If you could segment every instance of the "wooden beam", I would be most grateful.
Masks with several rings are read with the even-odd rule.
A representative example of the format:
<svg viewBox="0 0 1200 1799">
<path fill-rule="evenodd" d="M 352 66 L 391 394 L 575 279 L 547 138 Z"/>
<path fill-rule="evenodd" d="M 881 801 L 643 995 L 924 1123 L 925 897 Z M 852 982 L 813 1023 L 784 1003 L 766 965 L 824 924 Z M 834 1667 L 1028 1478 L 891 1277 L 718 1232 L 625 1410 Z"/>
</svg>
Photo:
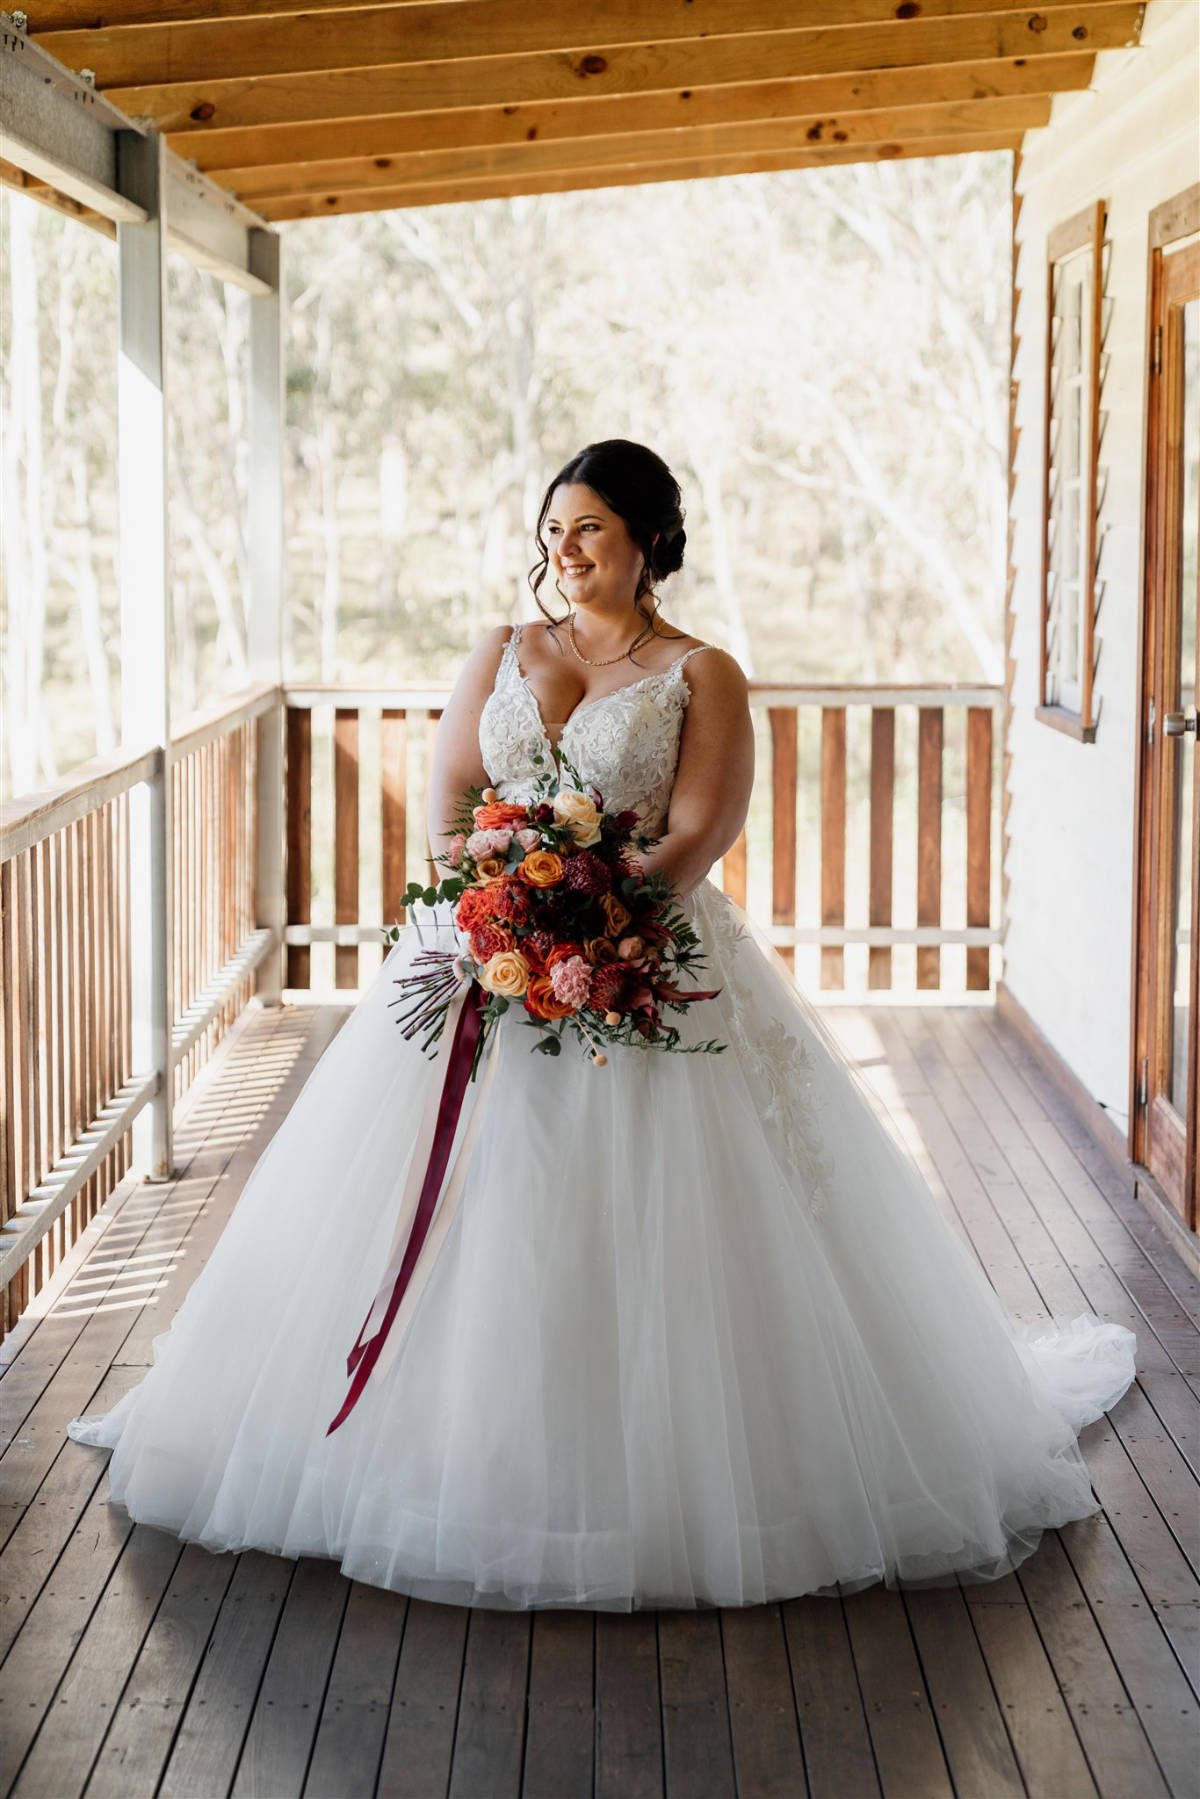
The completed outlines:
<svg viewBox="0 0 1200 1799">
<path fill-rule="evenodd" d="M 69 216 L 115 241 L 117 233 L 116 222 L 85 206 L 70 196 L 61 193 L 46 182 L 35 178 L 13 164 L 0 160 L 0 186 L 7 186 L 23 192 L 30 199 Z"/>
<path fill-rule="evenodd" d="M 94 2 L 80 6 L 68 0 L 46 14 L 38 7 L 36 42 L 69 67 L 91 66 L 105 87 L 204 82 L 217 70 L 230 79 L 396 65 L 632 46 L 655 47 L 682 41 L 793 34 L 801 16 L 807 29 L 823 32 L 878 26 L 906 32 L 933 21 L 969 18 L 997 11 L 996 0 L 926 0 L 908 13 L 893 0 L 806 0 L 802 10 L 791 0 L 687 0 L 606 0 L 603 8 L 582 8 L 571 0 L 535 7 L 490 0 L 439 0 L 343 10 L 343 0 L 284 13 L 271 5 L 240 4 L 219 12 L 209 4 L 171 7 L 169 17 L 137 4 L 106 11 L 98 23 Z M 1056 12 L 1076 19 L 1080 0 L 1049 0 L 1037 10 L 1042 18 Z"/>
<path fill-rule="evenodd" d="M 1003 12 L 962 19 L 918 20 L 910 24 L 751 34 L 708 40 L 689 39 L 668 45 L 606 47 L 585 53 L 560 52 L 360 67 L 338 71 L 108 87 L 101 65 L 96 83 L 113 103 L 134 117 L 148 116 L 165 133 L 187 134 L 215 127 L 258 126 L 473 106 L 501 105 L 695 88 L 731 83 L 967 61 L 1082 53 L 1136 44 L 1142 9 L 1140 4 L 1097 4 L 1058 13 Z"/>
<path fill-rule="evenodd" d="M 690 180 L 860 162 L 1018 149 L 1022 134 L 1011 131 L 962 135 L 944 139 L 915 139 L 912 143 L 854 147 L 814 152 L 694 159 L 629 166 L 617 165 L 584 173 L 556 173 L 533 177 L 502 176 L 383 189 L 367 189 L 260 198 L 255 203 L 264 218 L 275 223 L 323 216 L 502 198 L 520 194 L 560 192 L 678 180 Z"/>
<path fill-rule="evenodd" d="M 825 141 L 837 141 L 837 133 L 857 111 L 937 105 L 996 97 L 1040 96 L 1089 88 L 1095 58 L 1075 54 L 1003 61 L 975 61 L 841 75 L 792 78 L 641 95 L 544 102 L 283 125 L 167 135 L 171 146 L 193 156 L 205 172 L 429 152 L 459 148 L 516 146 L 727 124 L 823 118 L 831 123 Z"/>
<path fill-rule="evenodd" d="M 989 99 L 937 107 L 894 109 L 837 117 L 632 134 L 628 136 L 523 145 L 512 148 L 440 151 L 397 157 L 382 157 L 223 171 L 219 179 L 244 199 L 310 193 L 322 188 L 339 190 L 386 188 L 437 181 L 457 183 L 487 176 L 528 176 L 560 171 L 590 174 L 614 164 L 637 165 L 712 157 L 788 153 L 819 148 L 823 143 L 868 145 L 1000 130 L 1018 132 L 1045 125 L 1050 117 L 1051 97 Z"/>
</svg>

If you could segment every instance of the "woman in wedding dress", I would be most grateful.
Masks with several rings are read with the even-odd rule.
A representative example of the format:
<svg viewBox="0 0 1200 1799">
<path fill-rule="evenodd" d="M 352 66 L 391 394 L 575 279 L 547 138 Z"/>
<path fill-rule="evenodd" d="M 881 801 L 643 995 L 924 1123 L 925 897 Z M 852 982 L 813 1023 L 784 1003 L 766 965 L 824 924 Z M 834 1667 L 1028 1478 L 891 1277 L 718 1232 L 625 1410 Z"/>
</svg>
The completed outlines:
<svg viewBox="0 0 1200 1799">
<path fill-rule="evenodd" d="M 434 1065 L 396 1026 L 396 981 L 429 944 L 456 947 L 446 905 L 409 924 L 305 1084 L 250 1177 L 212 1255 L 153 1352 L 142 1381 L 103 1416 L 73 1421 L 76 1441 L 110 1447 L 110 1496 L 134 1518 L 219 1550 L 335 1557 L 349 1577 L 434 1600 L 515 1608 L 736 1605 L 887 1585 L 996 1579 L 1036 1549 L 1042 1532 L 1099 1509 L 1076 1437 L 1135 1377 L 1133 1333 L 1091 1313 L 1022 1325 L 1006 1309 L 944 1215 L 870 1090 L 773 948 L 708 875 L 743 824 L 753 772 L 746 681 L 733 658 L 664 622 L 653 586 L 683 564 L 679 486 L 651 451 L 620 439 L 587 447 L 549 483 L 539 519 L 535 594 L 544 619 L 490 633 L 470 653 L 440 722 L 430 803 L 430 846 L 446 855 L 445 822 L 467 784 L 522 801 L 555 753 L 568 759 L 611 809 L 633 807 L 658 841 L 642 861 L 673 878 L 708 957 L 697 984 L 721 990 L 679 1017 L 681 1045 L 717 1038 L 722 1054 L 615 1045 L 597 1068 L 568 1035 L 557 1058 L 535 1054 L 518 1004 L 495 1024 L 465 1095 L 461 1199 L 389 1357 L 338 1428 L 329 1428 L 347 1389 L 347 1359 L 388 1257 Z M 537 590 L 549 570 L 568 608 L 556 623 Z"/>
</svg>

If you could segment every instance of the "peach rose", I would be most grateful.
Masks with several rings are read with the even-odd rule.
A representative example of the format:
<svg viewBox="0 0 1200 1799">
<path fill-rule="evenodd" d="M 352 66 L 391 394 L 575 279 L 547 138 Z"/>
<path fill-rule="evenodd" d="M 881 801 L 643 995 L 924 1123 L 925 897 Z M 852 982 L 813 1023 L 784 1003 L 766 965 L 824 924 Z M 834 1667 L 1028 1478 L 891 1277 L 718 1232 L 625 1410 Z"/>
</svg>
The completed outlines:
<svg viewBox="0 0 1200 1799">
<path fill-rule="evenodd" d="M 534 975 L 531 980 L 524 999 L 525 1009 L 536 1018 L 551 1020 L 565 1017 L 578 1008 L 558 998 L 554 991 L 550 975 Z"/>
<path fill-rule="evenodd" d="M 552 851 L 537 850 L 527 853 L 515 872 L 530 886 L 545 888 L 555 885 L 563 878 L 564 866 L 562 858 Z"/>
<path fill-rule="evenodd" d="M 617 947 L 617 955 L 622 960 L 633 961 L 642 956 L 645 950 L 645 944 L 643 938 L 637 935 L 632 935 L 621 939 Z"/>
<path fill-rule="evenodd" d="M 478 882 L 483 883 L 497 878 L 504 873 L 504 858 L 497 856 L 488 856 L 478 861 L 476 865 Z"/>
<path fill-rule="evenodd" d="M 507 950 L 494 953 L 478 975 L 479 982 L 487 990 L 509 998 L 515 998 L 524 994 L 529 984 L 530 974 L 529 962 L 518 950 Z"/>
<path fill-rule="evenodd" d="M 568 828 L 572 837 L 580 847 L 588 847 L 600 840 L 600 813 L 594 801 L 587 795 L 577 790 L 563 789 L 553 796 L 552 806 L 555 822 Z"/>
<path fill-rule="evenodd" d="M 615 894 L 607 893 L 600 896 L 599 902 L 606 919 L 606 934 L 613 938 L 619 938 L 631 920 L 632 915 L 629 910 Z"/>
</svg>

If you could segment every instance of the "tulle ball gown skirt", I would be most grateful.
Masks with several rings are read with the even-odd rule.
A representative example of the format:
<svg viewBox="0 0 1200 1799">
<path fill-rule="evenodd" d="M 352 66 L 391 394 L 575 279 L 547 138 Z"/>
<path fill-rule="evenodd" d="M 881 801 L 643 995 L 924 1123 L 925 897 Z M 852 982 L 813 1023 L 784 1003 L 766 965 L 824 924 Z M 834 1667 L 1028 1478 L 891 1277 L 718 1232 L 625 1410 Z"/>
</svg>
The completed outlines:
<svg viewBox="0 0 1200 1799">
<path fill-rule="evenodd" d="M 564 1605 L 606 1609 L 732 1605 L 863 1587 L 992 1579 L 1014 1568 L 1051 1528 L 1099 1509 L 1076 1436 L 1124 1393 L 1134 1374 L 1134 1334 L 1088 1313 L 1034 1326 L 1014 1321 L 941 1212 L 918 1166 L 877 1113 L 871 1091 L 767 942 L 723 893 L 705 881 L 688 903 L 710 958 L 697 980 L 721 995 L 678 1017 L 685 1042 L 715 1036 L 729 1046 L 718 1056 L 617 1047 L 597 1069 L 569 1041 L 558 1059 L 534 1053 L 520 1007 L 509 1008 L 486 1046 L 495 1063 L 482 1098 L 459 1205 L 385 1372 L 370 1379 L 345 1423 L 327 1430 L 348 1392 L 347 1359 L 384 1269 L 433 1065 L 397 1028 L 394 981 L 421 946 L 410 924 L 313 1072 L 252 1173 L 214 1252 L 154 1350 L 152 1368 L 104 1417 L 74 1420 L 71 1436 L 110 1449 L 110 1496 L 134 1518 L 219 1551 L 247 1548 L 336 1558 L 348 1576 L 430 1599 L 503 1608 Z M 423 941 L 451 945 L 454 933 L 426 913 Z M 483 1082 L 468 1087 L 459 1132 L 467 1131 Z"/>
</svg>

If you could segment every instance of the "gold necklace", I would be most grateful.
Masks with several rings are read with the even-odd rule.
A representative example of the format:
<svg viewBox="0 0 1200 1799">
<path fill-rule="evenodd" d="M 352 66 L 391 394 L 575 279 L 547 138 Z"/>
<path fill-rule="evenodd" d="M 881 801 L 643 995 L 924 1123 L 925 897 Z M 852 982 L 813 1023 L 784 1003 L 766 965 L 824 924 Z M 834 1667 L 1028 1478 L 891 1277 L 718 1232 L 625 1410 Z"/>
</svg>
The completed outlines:
<svg viewBox="0 0 1200 1799">
<path fill-rule="evenodd" d="M 579 650 L 574 633 L 574 614 L 568 618 L 568 634 L 570 646 L 573 652 L 580 661 L 590 666 L 606 666 L 628 657 L 637 641 L 636 637 L 625 651 L 614 657 L 599 660 L 590 658 L 585 655 Z"/>
</svg>

